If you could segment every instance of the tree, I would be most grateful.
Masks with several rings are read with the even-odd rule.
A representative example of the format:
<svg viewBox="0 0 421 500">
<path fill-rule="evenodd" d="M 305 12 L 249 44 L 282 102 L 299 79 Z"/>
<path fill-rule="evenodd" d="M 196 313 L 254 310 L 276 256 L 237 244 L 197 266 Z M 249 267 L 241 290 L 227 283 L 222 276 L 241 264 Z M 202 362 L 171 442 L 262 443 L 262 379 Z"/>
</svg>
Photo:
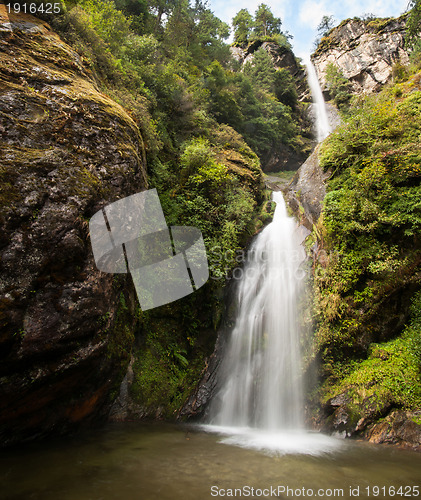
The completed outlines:
<svg viewBox="0 0 421 500">
<path fill-rule="evenodd" d="M 247 44 L 252 31 L 253 25 L 253 19 L 251 15 L 247 9 L 241 9 L 235 16 L 232 20 L 232 25 L 234 29 L 234 40 L 237 44 L 241 45 L 245 45 Z"/>
<path fill-rule="evenodd" d="M 335 103 L 339 109 L 346 110 L 352 95 L 351 92 L 351 85 L 348 79 L 344 76 L 342 72 L 336 65 L 331 62 L 329 62 L 326 68 L 326 81 L 327 87 Z"/>
<path fill-rule="evenodd" d="M 273 62 L 267 51 L 260 47 L 253 55 L 253 59 L 252 63 L 248 62 L 244 68 L 244 73 L 252 79 L 257 88 L 262 89 L 268 92 L 274 92 L 276 70 L 274 67 Z"/>
<path fill-rule="evenodd" d="M 229 26 L 214 15 L 212 11 L 206 7 L 206 4 L 200 0 L 196 0 L 193 6 L 188 0 L 179 0 L 176 7 L 169 17 L 165 27 L 164 36 L 164 45 L 174 58 L 192 62 L 199 67 L 203 68 L 210 64 L 213 59 L 225 62 L 229 57 L 229 47 L 222 41 L 229 36 Z"/>
<path fill-rule="evenodd" d="M 406 42 L 407 46 L 411 48 L 420 47 L 421 18 L 421 0 L 410 0 L 409 5 L 410 10 L 407 21 L 407 33 Z"/>
<path fill-rule="evenodd" d="M 147 31 L 147 27 L 152 16 L 149 12 L 148 0 L 114 0 L 115 5 L 117 9 L 121 10 L 130 21 L 131 26 L 132 30 L 139 34 L 143 34 Z"/>
<path fill-rule="evenodd" d="M 280 34 L 281 32 L 280 28 L 282 23 L 280 18 L 276 18 L 273 14 L 270 9 L 267 5 L 262 3 L 258 7 L 255 13 L 254 32 L 257 37 L 265 37 L 269 35 Z"/>
<path fill-rule="evenodd" d="M 330 30 L 334 27 L 336 22 L 333 16 L 323 15 L 322 19 L 317 28 L 317 31 L 320 38 L 321 38 L 327 35 Z"/>
</svg>

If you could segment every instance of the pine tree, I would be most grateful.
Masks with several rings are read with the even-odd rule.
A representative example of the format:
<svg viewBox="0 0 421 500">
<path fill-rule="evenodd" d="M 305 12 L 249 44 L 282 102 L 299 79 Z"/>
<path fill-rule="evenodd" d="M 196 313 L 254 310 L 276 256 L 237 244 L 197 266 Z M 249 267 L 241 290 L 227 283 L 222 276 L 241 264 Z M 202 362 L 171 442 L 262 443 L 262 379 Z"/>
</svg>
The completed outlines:
<svg viewBox="0 0 421 500">
<path fill-rule="evenodd" d="M 232 25 L 234 29 L 234 40 L 237 44 L 242 45 L 246 45 L 248 42 L 252 31 L 253 25 L 253 19 L 251 15 L 247 9 L 241 9 L 232 20 Z"/>
<path fill-rule="evenodd" d="M 274 16 L 270 9 L 267 5 L 262 3 L 258 7 L 255 13 L 254 32 L 257 37 L 265 37 L 270 35 L 279 34 L 281 33 L 281 19 Z"/>
</svg>

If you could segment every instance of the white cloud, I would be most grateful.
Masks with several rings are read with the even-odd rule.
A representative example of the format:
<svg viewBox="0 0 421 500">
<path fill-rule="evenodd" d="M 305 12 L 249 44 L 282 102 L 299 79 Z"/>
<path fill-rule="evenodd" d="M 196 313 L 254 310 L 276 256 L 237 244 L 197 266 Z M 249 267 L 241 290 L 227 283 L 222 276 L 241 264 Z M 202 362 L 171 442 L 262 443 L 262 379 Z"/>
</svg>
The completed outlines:
<svg viewBox="0 0 421 500">
<path fill-rule="evenodd" d="M 317 27 L 324 15 L 333 15 L 337 23 L 349 17 L 360 16 L 367 13 L 371 13 L 379 17 L 397 16 L 406 10 L 408 0 L 265 0 L 253 0 L 249 1 L 239 0 L 209 0 L 211 9 L 222 20 L 229 23 L 240 9 L 247 8 L 253 14 L 261 2 L 269 5 L 275 16 L 282 18 L 282 30 L 288 30 L 294 37 L 292 43 L 297 54 L 301 55 L 311 52 L 314 40 L 317 35 Z"/>
<path fill-rule="evenodd" d="M 344 0 L 342 8 L 338 10 L 343 12 L 346 17 L 360 16 L 367 13 L 373 14 L 379 17 L 388 17 L 392 15 L 398 15 L 405 11 L 409 0 Z"/>
<path fill-rule="evenodd" d="M 299 19 L 302 24 L 311 28 L 312 29 L 316 29 L 324 15 L 331 15 L 332 13 L 331 8 L 326 6 L 325 0 L 306 0 L 301 6 L 299 12 Z"/>
</svg>

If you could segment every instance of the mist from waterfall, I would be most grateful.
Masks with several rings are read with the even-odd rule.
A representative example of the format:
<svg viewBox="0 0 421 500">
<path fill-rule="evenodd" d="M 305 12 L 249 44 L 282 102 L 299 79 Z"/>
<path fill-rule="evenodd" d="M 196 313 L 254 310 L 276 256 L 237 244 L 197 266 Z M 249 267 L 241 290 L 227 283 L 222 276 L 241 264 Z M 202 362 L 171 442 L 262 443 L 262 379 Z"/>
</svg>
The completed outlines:
<svg viewBox="0 0 421 500">
<path fill-rule="evenodd" d="M 308 59 L 306 63 L 308 81 L 312 95 L 313 103 L 315 110 L 315 122 L 318 142 L 323 141 L 332 131 L 329 121 L 326 106 L 321 88 L 315 68 L 310 59 Z"/>
</svg>

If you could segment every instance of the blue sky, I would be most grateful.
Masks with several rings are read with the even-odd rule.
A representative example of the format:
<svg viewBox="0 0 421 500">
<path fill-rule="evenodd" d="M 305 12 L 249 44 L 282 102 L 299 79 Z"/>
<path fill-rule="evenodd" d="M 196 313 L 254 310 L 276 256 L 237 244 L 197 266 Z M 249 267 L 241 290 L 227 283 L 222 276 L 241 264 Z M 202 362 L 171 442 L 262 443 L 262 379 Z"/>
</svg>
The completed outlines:
<svg viewBox="0 0 421 500">
<path fill-rule="evenodd" d="M 313 51 L 313 43 L 317 35 L 317 27 L 323 15 L 333 15 L 338 24 L 341 20 L 351 17 L 360 16 L 366 13 L 373 14 L 378 17 L 398 16 L 405 11 L 409 0 L 342 0 L 338 1 L 320 0 L 255 0 L 244 2 L 240 0 L 209 0 L 209 6 L 216 16 L 229 24 L 236 13 L 242 8 L 246 8 L 253 14 L 259 4 L 263 2 L 270 6 L 275 16 L 282 18 L 282 29 L 287 31 L 294 36 L 292 42 L 293 48 L 297 56 L 304 57 Z"/>
</svg>

